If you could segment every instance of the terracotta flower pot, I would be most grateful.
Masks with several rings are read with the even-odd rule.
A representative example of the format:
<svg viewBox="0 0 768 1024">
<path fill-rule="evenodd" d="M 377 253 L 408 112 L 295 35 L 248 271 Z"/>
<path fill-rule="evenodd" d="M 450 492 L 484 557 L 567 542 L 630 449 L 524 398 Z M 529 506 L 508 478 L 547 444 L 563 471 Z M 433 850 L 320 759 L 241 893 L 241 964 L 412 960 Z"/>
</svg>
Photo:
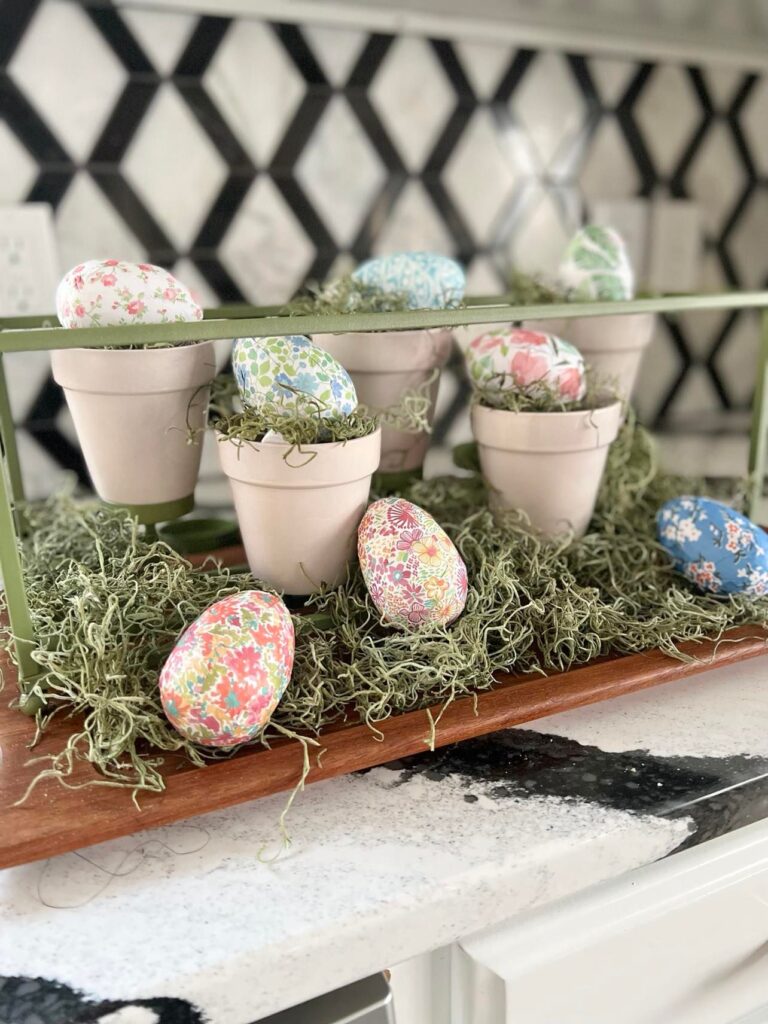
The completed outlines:
<svg viewBox="0 0 768 1024">
<path fill-rule="evenodd" d="M 472 409 L 472 429 L 478 444 L 478 452 L 482 473 L 489 490 L 489 506 L 495 510 L 519 509 L 526 513 L 535 529 L 546 536 L 553 537 L 570 532 L 579 537 L 585 533 L 593 512 L 610 444 L 615 440 L 621 423 L 622 403 L 616 402 L 593 410 L 567 412 L 514 412 L 477 405 Z"/>
<path fill-rule="evenodd" d="M 106 502 L 134 507 L 141 521 L 157 522 L 148 506 L 169 505 L 167 519 L 192 509 L 203 444 L 188 443 L 188 428 L 201 429 L 205 427 L 210 385 L 216 373 L 214 347 L 210 341 L 193 345 L 131 350 L 111 350 L 82 348 L 54 350 L 51 358 L 54 378 L 63 388 L 87 466 L 98 495 Z"/>
<path fill-rule="evenodd" d="M 220 463 L 229 480 L 250 570 L 254 576 L 292 595 L 308 595 L 324 584 L 335 586 L 342 582 L 354 553 L 358 526 L 367 506 L 372 476 L 379 464 L 381 436 L 379 429 L 373 434 L 345 442 L 304 445 L 299 450 L 280 442 L 238 442 L 218 436 Z"/>
<path fill-rule="evenodd" d="M 653 336 L 655 325 L 655 314 L 631 314 L 627 315 L 555 319 L 527 323 L 531 328 L 553 334 L 573 344 L 582 354 L 588 366 L 592 368 L 602 381 L 615 386 L 619 397 L 628 400 L 631 396 L 643 355 Z"/>
<path fill-rule="evenodd" d="M 411 331 L 313 335 L 313 342 L 334 356 L 351 375 L 360 402 L 374 410 L 382 410 L 399 405 L 405 391 L 422 388 L 435 369 L 443 367 L 449 358 L 453 344 L 452 333 L 447 330 L 419 330 Z M 380 468 L 381 473 L 397 473 L 419 469 L 423 464 L 430 441 L 429 432 L 409 433 L 384 425 L 382 429 L 382 446 Z M 436 378 L 430 389 L 429 424 L 433 422 L 439 382 Z"/>
</svg>

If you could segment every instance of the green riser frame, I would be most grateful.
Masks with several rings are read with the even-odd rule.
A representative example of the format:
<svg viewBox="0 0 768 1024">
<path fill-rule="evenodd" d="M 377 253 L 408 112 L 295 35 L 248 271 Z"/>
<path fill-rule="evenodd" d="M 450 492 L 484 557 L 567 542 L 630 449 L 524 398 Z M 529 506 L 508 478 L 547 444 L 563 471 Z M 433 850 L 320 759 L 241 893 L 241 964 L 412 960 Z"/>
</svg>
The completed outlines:
<svg viewBox="0 0 768 1024">
<path fill-rule="evenodd" d="M 409 330 L 510 323 L 539 320 L 646 313 L 673 313 L 749 308 L 762 310 L 762 339 L 759 354 L 753 410 L 749 468 L 752 479 L 749 514 L 759 522 L 768 522 L 768 503 L 763 495 L 763 471 L 768 444 L 768 291 L 710 295 L 679 295 L 622 302 L 581 303 L 523 306 L 511 303 L 508 296 L 468 298 L 465 308 L 454 310 L 308 315 L 289 314 L 281 307 L 226 306 L 206 311 L 202 322 L 72 329 L 51 327 L 53 316 L 0 319 L 0 444 L 3 450 L 0 471 L 0 565 L 5 587 L 11 628 L 16 640 L 22 709 L 33 714 L 42 704 L 29 690 L 45 686 L 34 658 L 36 640 L 25 589 L 20 554 L 19 504 L 24 500 L 22 477 L 2 357 L 9 352 L 80 348 L 121 347 L 151 343 L 179 344 L 230 337 L 262 337 L 274 335 Z"/>
</svg>

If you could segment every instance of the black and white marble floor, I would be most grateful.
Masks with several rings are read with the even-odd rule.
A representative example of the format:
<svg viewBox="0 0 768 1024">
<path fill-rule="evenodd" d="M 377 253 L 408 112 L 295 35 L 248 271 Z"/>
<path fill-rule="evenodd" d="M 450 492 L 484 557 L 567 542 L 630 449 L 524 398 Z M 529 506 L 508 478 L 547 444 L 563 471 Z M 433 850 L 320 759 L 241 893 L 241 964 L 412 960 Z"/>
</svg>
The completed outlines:
<svg viewBox="0 0 768 1024">
<path fill-rule="evenodd" d="M 242 1024 L 606 879 L 768 816 L 768 660 L 760 659 L 731 667 L 359 774 L 312 786 L 300 796 L 288 820 L 293 844 L 279 857 L 276 825 L 285 798 L 271 798 L 0 874 L 0 1023 L 5 1024 L 59 1024 L 102 1021 L 112 1024 Z"/>
</svg>

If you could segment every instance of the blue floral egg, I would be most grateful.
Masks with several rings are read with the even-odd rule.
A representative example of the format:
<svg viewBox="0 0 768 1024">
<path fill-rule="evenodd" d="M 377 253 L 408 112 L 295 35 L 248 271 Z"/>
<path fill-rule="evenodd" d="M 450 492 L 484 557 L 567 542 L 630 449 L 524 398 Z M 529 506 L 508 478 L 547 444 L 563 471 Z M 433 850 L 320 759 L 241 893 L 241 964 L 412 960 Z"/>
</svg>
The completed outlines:
<svg viewBox="0 0 768 1024">
<path fill-rule="evenodd" d="M 352 278 L 367 291 L 404 296 L 409 309 L 440 309 L 457 307 L 463 299 L 466 281 L 463 269 L 457 262 L 447 257 L 427 252 L 404 252 L 374 258 L 360 265 L 352 274 Z"/>
<path fill-rule="evenodd" d="M 657 528 L 659 541 L 672 558 L 675 568 L 700 589 L 714 594 L 739 594 L 759 597 L 768 593 L 768 539 L 764 531 L 743 515 L 722 502 L 707 498 L 685 496 L 667 501 L 657 513 Z"/>
<path fill-rule="evenodd" d="M 233 354 L 233 367 L 240 395 L 244 405 L 255 409 L 269 403 L 288 415 L 296 413 L 311 414 L 316 410 L 325 417 L 335 414 L 349 415 L 357 408 L 358 400 L 354 384 L 344 367 L 326 351 L 316 346 L 305 336 L 278 336 L 263 338 L 242 338 L 237 341 Z"/>
</svg>

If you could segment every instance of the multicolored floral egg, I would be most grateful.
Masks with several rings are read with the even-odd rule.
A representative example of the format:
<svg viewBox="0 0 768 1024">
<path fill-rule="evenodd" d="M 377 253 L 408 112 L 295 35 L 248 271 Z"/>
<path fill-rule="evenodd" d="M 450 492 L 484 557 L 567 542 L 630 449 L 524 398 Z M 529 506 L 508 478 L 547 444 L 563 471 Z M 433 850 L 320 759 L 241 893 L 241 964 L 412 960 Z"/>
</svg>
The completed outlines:
<svg viewBox="0 0 768 1024">
<path fill-rule="evenodd" d="M 444 309 L 458 306 L 463 299 L 466 283 L 464 271 L 456 261 L 442 255 L 425 252 L 404 252 L 374 258 L 360 265 L 350 276 L 367 291 L 403 295 L 410 309 Z"/>
<path fill-rule="evenodd" d="M 172 274 L 155 265 L 108 259 L 87 261 L 72 268 L 62 279 L 56 292 L 56 310 L 60 322 L 65 328 L 94 327 L 143 323 L 158 323 L 200 321 L 204 312 L 188 291 Z"/>
<path fill-rule="evenodd" d="M 211 606 L 183 633 L 164 665 L 159 680 L 161 700 L 169 721 L 188 740 L 205 746 L 227 747 L 254 739 L 266 726 L 290 679 L 294 661 L 294 626 L 288 609 L 278 596 L 255 590 L 226 597 Z"/>
<path fill-rule="evenodd" d="M 467 569 L 456 548 L 445 532 L 429 514 L 414 504 L 402 498 L 390 497 L 371 503 L 358 528 L 358 555 L 365 583 L 374 602 L 385 620 L 411 630 L 424 626 L 445 626 L 457 618 L 465 606 L 467 595 Z"/>
<path fill-rule="evenodd" d="M 306 336 L 274 336 L 265 338 L 242 338 L 237 341 L 233 354 L 233 367 L 240 395 L 245 406 L 255 409 L 270 402 L 287 415 L 297 412 L 314 413 L 316 409 L 321 417 L 336 414 L 348 415 L 357 408 L 358 400 L 354 385 L 347 371 L 332 355 L 315 345 Z"/>
<path fill-rule="evenodd" d="M 669 554 L 676 569 L 700 589 L 715 594 L 739 594 L 751 596 L 768 595 L 768 535 L 745 516 L 722 502 L 708 498 L 683 496 L 666 502 L 657 513 L 657 529 L 659 542 Z"/>
<path fill-rule="evenodd" d="M 573 345 L 554 336 L 522 328 L 512 328 L 488 332 L 475 338 L 467 348 L 465 355 L 468 372 L 473 385 L 484 390 L 486 399 L 492 404 L 494 391 L 518 390 L 533 395 L 539 390 L 548 390 L 563 401 L 577 401 L 585 395 L 585 365 L 582 355 Z"/>
<path fill-rule="evenodd" d="M 589 225 L 577 231 L 567 247 L 557 275 L 557 286 L 572 299 L 578 301 L 602 300 L 609 301 L 633 299 L 634 293 L 634 275 L 623 239 L 613 228 L 596 225 Z"/>
</svg>

